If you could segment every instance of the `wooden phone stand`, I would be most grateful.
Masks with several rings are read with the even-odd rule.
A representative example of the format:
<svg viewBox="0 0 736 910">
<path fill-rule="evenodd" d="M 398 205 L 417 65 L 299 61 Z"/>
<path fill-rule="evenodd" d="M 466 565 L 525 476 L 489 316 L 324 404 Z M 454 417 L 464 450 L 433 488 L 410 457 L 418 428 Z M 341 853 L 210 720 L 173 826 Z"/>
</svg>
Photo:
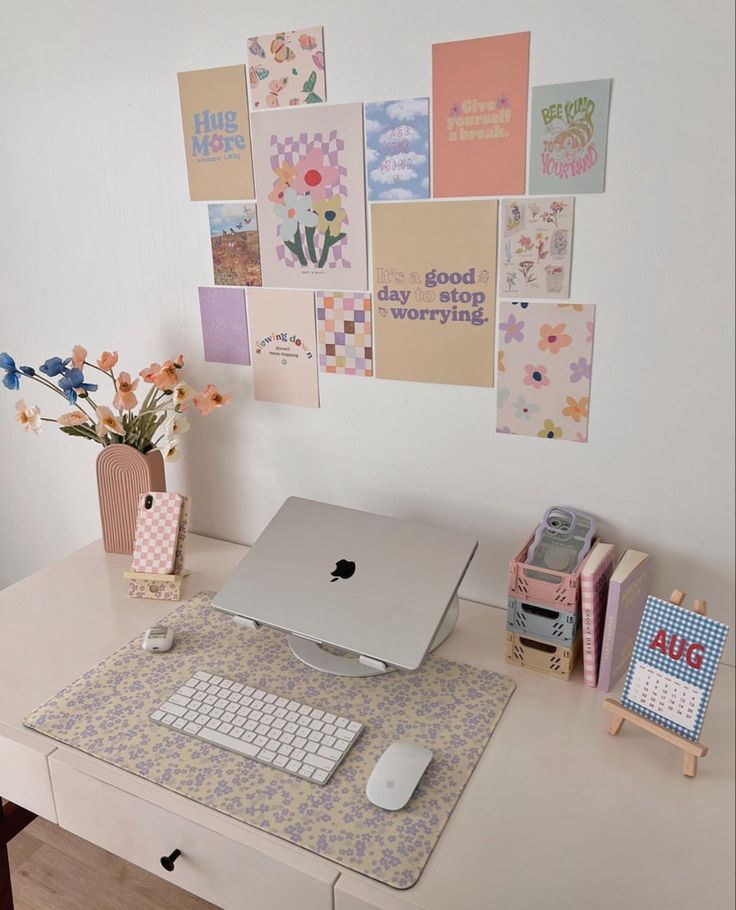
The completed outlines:
<svg viewBox="0 0 736 910">
<path fill-rule="evenodd" d="M 686 777 L 693 778 L 697 775 L 698 759 L 704 757 L 708 751 L 708 747 L 698 742 L 693 742 L 672 732 L 645 718 L 625 707 L 614 699 L 608 698 L 603 701 L 603 708 L 614 715 L 608 727 L 608 733 L 614 736 L 618 734 L 626 720 L 682 750 L 683 756 L 683 773 Z M 668 601 L 677 606 L 681 606 L 686 596 L 684 592 L 674 589 Z M 703 600 L 695 600 L 693 609 L 702 616 L 707 614 L 707 603 Z"/>
</svg>

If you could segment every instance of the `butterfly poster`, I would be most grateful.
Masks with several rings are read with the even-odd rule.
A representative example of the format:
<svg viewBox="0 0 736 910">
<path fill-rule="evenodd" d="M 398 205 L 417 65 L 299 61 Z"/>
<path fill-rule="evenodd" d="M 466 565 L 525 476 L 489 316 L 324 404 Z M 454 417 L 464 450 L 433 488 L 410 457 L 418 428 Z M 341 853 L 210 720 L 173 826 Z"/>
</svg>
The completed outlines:
<svg viewBox="0 0 736 910">
<path fill-rule="evenodd" d="M 525 192 L 525 175 L 530 32 L 434 44 L 432 50 L 433 195 L 437 197 L 460 196 L 489 196 L 521 194 Z"/>
<path fill-rule="evenodd" d="M 278 33 L 272 35 L 249 38 L 247 49 L 251 110 L 319 103 L 326 100 L 324 45 L 322 26 Z"/>
<path fill-rule="evenodd" d="M 532 90 L 529 189 L 529 194 L 580 193 L 603 192 L 605 185 L 606 157 L 611 79 L 540 86 Z"/>
<path fill-rule="evenodd" d="M 297 287 L 333 290 L 366 290 L 367 284 L 363 127 L 362 104 L 351 104 L 293 108 L 286 111 L 263 111 L 252 117 L 253 140 L 258 153 L 255 159 L 256 192 L 258 203 L 259 235 L 263 284 L 274 287 Z"/>
<path fill-rule="evenodd" d="M 218 285 L 261 286 L 261 276 L 258 231 L 255 205 L 246 203 L 209 204 L 208 209 L 214 277 L 214 283 Z"/>
</svg>

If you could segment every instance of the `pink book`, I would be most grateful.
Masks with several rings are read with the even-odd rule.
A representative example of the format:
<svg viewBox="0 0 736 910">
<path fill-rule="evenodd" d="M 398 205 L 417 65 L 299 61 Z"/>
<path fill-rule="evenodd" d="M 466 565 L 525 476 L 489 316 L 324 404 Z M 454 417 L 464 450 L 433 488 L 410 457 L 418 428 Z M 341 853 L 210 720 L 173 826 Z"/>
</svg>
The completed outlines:
<svg viewBox="0 0 736 910">
<path fill-rule="evenodd" d="M 595 544 L 583 566 L 581 574 L 582 624 L 584 681 L 587 686 L 596 687 L 597 680 L 609 579 L 613 571 L 614 551 L 613 545 L 599 542 Z"/>
<path fill-rule="evenodd" d="M 607 692 L 612 688 L 628 666 L 649 590 L 649 572 L 651 560 L 649 554 L 629 548 L 625 553 L 612 575 L 610 580 L 597 687 Z"/>
</svg>

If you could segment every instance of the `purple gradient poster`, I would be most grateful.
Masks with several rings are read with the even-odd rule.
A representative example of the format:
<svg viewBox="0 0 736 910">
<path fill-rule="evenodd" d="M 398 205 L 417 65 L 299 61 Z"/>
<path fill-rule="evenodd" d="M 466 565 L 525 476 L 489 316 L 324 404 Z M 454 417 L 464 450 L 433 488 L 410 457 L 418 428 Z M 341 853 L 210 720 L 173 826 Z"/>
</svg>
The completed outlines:
<svg viewBox="0 0 736 910">
<path fill-rule="evenodd" d="M 235 287 L 221 287 L 213 288 L 199 287 L 199 296 L 205 361 L 246 365 L 250 365 L 249 342 L 244 289 Z"/>
</svg>

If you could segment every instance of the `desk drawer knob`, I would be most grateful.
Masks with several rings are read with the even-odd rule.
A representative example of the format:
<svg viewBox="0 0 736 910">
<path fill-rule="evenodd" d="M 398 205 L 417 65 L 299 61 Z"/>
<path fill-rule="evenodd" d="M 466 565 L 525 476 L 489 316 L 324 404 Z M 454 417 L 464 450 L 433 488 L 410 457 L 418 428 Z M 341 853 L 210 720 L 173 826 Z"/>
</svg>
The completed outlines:
<svg viewBox="0 0 736 910">
<path fill-rule="evenodd" d="M 170 855 L 161 857 L 160 861 L 163 868 L 169 872 L 173 872 L 175 863 L 177 859 L 181 854 L 180 849 L 175 849 Z"/>
</svg>

